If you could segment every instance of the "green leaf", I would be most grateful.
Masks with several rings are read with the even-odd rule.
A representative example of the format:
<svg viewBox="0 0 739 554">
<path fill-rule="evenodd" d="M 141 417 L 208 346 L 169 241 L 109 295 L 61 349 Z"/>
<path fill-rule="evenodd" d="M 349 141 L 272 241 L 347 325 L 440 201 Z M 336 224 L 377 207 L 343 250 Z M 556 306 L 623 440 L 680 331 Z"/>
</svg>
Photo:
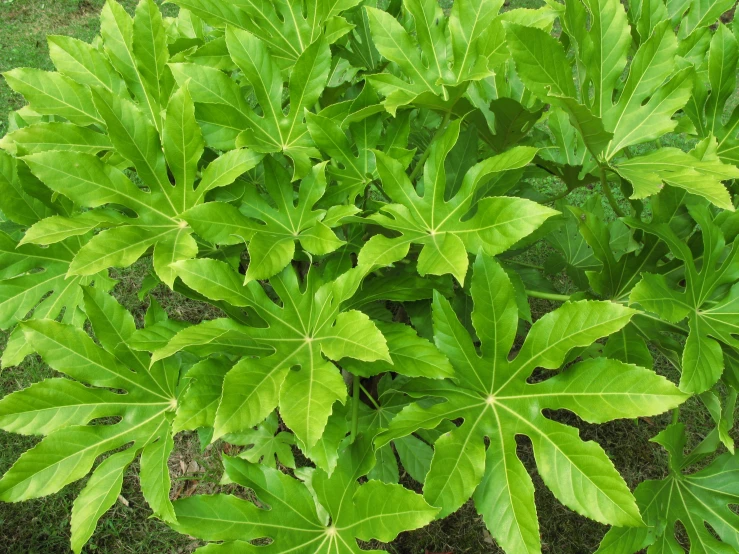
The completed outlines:
<svg viewBox="0 0 739 554">
<path fill-rule="evenodd" d="M 733 552 L 738 547 L 739 523 L 729 506 L 739 500 L 739 492 L 736 488 L 739 457 L 727 453 L 718 457 L 708 466 L 699 471 L 688 474 L 672 470 L 666 479 L 644 481 L 636 488 L 635 495 L 647 527 L 639 529 L 612 528 L 605 536 L 597 554 L 631 554 L 649 546 L 648 552 L 675 552 L 684 551 L 676 536 L 677 522 L 681 524 L 681 532 L 687 535 L 690 552 Z M 653 439 L 656 443 L 659 436 L 671 430 L 684 435 L 686 427 L 678 422 Z M 684 444 L 678 447 L 681 456 Z M 717 535 L 709 531 L 708 525 Z"/>
<path fill-rule="evenodd" d="M 175 529 L 209 541 L 224 541 L 219 550 L 226 552 L 282 552 L 290 550 L 329 554 L 336 551 L 356 553 L 365 552 L 357 546 L 356 539 L 390 541 L 403 531 L 421 527 L 432 520 L 437 510 L 426 503 L 421 496 L 400 486 L 371 480 L 360 485 L 356 480 L 368 472 L 375 461 L 369 441 L 360 440 L 347 447 L 338 466 L 330 476 L 318 468 L 311 473 L 309 486 L 274 469 L 235 458 L 225 458 L 226 473 L 232 481 L 254 490 L 260 501 L 270 506 L 269 510 L 259 508 L 254 504 L 231 495 L 197 496 L 177 501 L 175 505 L 178 519 Z M 266 537 L 273 541 L 267 546 L 254 548 L 248 541 Z"/>
<path fill-rule="evenodd" d="M 57 35 L 49 35 L 47 39 L 49 50 L 49 54 L 58 72 L 70 78 L 80 84 L 92 87 L 99 86 L 114 94 L 121 94 L 126 93 L 126 84 L 107 58 L 102 52 L 91 45 L 72 37 Z"/>
<path fill-rule="evenodd" d="M 145 1 L 142 6 L 138 24 L 131 18 L 123 7 L 115 0 L 106 0 L 100 15 L 100 30 L 105 51 L 112 65 L 121 76 L 130 90 L 143 108 L 150 121 L 160 128 L 160 106 L 147 89 L 144 76 L 140 73 L 136 50 L 142 55 L 144 50 L 161 49 L 161 30 L 152 19 L 157 19 L 156 15 L 152 13 L 153 7 Z M 134 34 L 139 34 L 139 45 L 134 47 Z M 154 67 L 148 67 L 144 70 L 155 73 L 159 70 Z M 153 33 L 157 33 L 158 37 L 154 38 Z M 150 34 L 146 36 L 147 29 Z"/>
<path fill-rule="evenodd" d="M 397 66 L 406 80 L 400 79 L 393 72 L 370 76 L 368 80 L 385 98 L 385 107 L 392 115 L 401 106 L 412 102 L 426 93 L 445 101 L 450 100 L 452 87 L 471 81 L 480 80 L 493 74 L 489 63 L 495 48 L 495 41 L 491 39 L 491 25 L 502 5 L 498 0 L 490 0 L 474 3 L 464 0 L 454 5 L 447 19 L 438 3 L 431 0 L 404 0 L 403 4 L 415 23 L 414 37 L 389 13 L 370 6 L 365 7 L 374 45 L 382 56 Z"/>
<path fill-rule="evenodd" d="M 184 217 L 201 237 L 218 244 L 232 244 L 248 240 L 250 261 L 245 277 L 246 281 L 266 279 L 280 272 L 293 258 L 295 251 L 295 243 L 299 242 L 306 251 L 315 255 L 326 255 L 345 244 L 327 227 L 320 222 L 326 217 L 326 210 L 315 209 L 315 205 L 323 196 L 326 189 L 326 182 L 323 164 L 316 165 L 300 183 L 296 202 L 289 174 L 280 164 L 267 158 L 264 165 L 265 187 L 268 192 L 271 203 L 261 195 L 255 186 L 246 186 L 240 211 L 224 203 L 216 202 L 202 204 L 187 212 Z"/>
<path fill-rule="evenodd" d="M 324 40 L 318 40 L 304 50 L 297 60 L 291 74 L 289 90 L 290 110 L 288 116 L 282 113 L 282 79 L 280 68 L 269 53 L 264 42 L 250 33 L 229 27 L 226 33 L 226 40 L 230 54 L 254 90 L 254 94 L 264 115 L 258 116 L 252 111 L 247 112 L 248 128 L 236 138 L 236 146 L 247 146 L 259 152 L 282 152 L 293 160 L 295 167 L 295 177 L 303 176 L 310 168 L 309 157 L 317 157 L 304 122 L 304 111 L 315 104 L 321 93 L 328 77 L 331 57 L 328 45 Z"/>
<path fill-rule="evenodd" d="M 445 199 L 446 178 L 444 168 L 444 160 L 456 141 L 461 123 L 456 119 L 431 146 L 431 153 L 424 167 L 422 196 L 414 187 L 399 162 L 380 152 L 376 153 L 379 172 L 384 191 L 394 203 L 383 206 L 379 213 L 373 214 L 368 218 L 388 229 L 403 233 L 400 237 L 390 240 L 386 248 L 392 248 L 411 243 L 423 245 L 419 259 L 419 274 L 441 275 L 451 273 L 463 284 L 469 263 L 465 252 L 477 253 L 479 249 L 489 255 L 499 254 L 533 231 L 557 212 L 523 199 L 508 197 L 488 197 L 473 203 L 475 195 L 482 183 L 492 175 L 526 166 L 532 159 L 537 150 L 527 147 L 517 147 L 479 163 L 467 172 L 457 194 L 449 199 Z M 470 212 L 473 208 L 477 210 L 470 218 Z"/>
<path fill-rule="evenodd" d="M 578 94 L 572 78 L 572 71 L 561 44 L 551 36 L 540 29 L 509 23 L 505 25 L 508 47 L 515 62 L 518 73 L 525 85 L 540 98 L 557 106 L 567 113 L 573 127 L 578 130 L 585 144 L 593 156 L 598 156 L 606 147 L 612 138 L 612 134 L 606 130 L 600 116 L 594 114 L 577 99 Z"/>
<path fill-rule="evenodd" d="M 84 488 L 75 500 L 72 511 L 71 522 L 71 543 L 72 551 L 78 554 L 92 535 L 99 519 L 116 502 L 121 490 L 125 471 L 134 458 L 136 452 L 135 449 L 128 449 L 112 455 L 99 464 Z"/>
<path fill-rule="evenodd" d="M 117 496 L 123 471 L 137 453 L 142 451 L 142 483 L 145 495 L 157 514 L 171 520 L 171 506 L 168 495 L 168 476 L 161 473 L 166 470 L 166 459 L 172 446 L 169 412 L 177 405 L 175 389 L 179 373 L 179 363 L 173 361 L 161 362 L 149 369 L 147 357 L 130 350 L 123 342 L 136 330 L 132 316 L 104 292 L 88 288 L 85 301 L 87 314 L 102 347 L 97 345 L 83 330 L 49 320 L 31 320 L 20 324 L 26 340 L 53 369 L 74 379 L 52 378 L 6 396 L 0 403 L 0 420 L 5 430 L 46 434 L 42 441 L 22 455 L 0 480 L 0 498 L 11 502 L 48 495 L 85 476 L 98 456 L 128 445 L 128 449 L 109 458 L 99 466 L 76 502 L 73 514 L 73 544 L 77 552 L 89 537 L 97 520 Z M 121 418 L 115 423 L 89 425 L 94 419 L 113 416 Z M 111 471 L 113 478 L 105 477 Z"/>
<path fill-rule="evenodd" d="M 256 429 L 235 435 L 228 435 L 227 438 L 230 443 L 247 446 L 249 448 L 238 455 L 239 457 L 247 460 L 252 463 L 261 463 L 268 467 L 275 468 L 277 459 L 283 466 L 295 469 L 296 465 L 291 447 L 295 442 L 294 436 L 290 432 L 279 431 L 279 420 L 276 412 L 272 412 Z"/>
<path fill-rule="evenodd" d="M 684 264 L 684 288 L 679 285 L 673 276 L 645 273 L 641 281 L 632 289 L 629 300 L 658 315 L 667 322 L 678 323 L 687 317 L 689 332 L 682 357 L 682 371 L 680 387 L 684 392 L 699 393 L 707 390 L 720 378 L 724 368 L 723 356 L 720 344 L 735 345 L 733 313 L 739 297 L 739 289 L 733 285 L 739 274 L 739 243 L 734 242 L 726 257 L 721 256 L 725 246 L 725 240 L 721 231 L 716 225 L 707 206 L 688 206 L 692 218 L 700 224 L 703 246 L 703 256 L 699 266 L 688 246 L 666 224 L 648 225 L 629 219 L 629 224 L 657 236 L 667 245 L 674 256 Z"/>
<path fill-rule="evenodd" d="M 361 279 L 367 270 L 361 267 L 343 275 L 338 280 L 324 283 L 313 273 L 309 273 L 302 290 L 297 275 L 291 266 L 271 280 L 271 286 L 282 302 L 281 307 L 268 297 L 260 284 L 253 280 L 242 286 L 240 276 L 224 263 L 211 260 L 189 260 L 175 264 L 177 275 L 191 288 L 212 299 L 223 300 L 235 306 L 249 306 L 268 327 L 242 327 L 241 332 L 255 341 L 257 345 L 272 349 L 275 353 L 259 360 L 243 359 L 226 375 L 223 397 L 216 416 L 215 439 L 226 433 L 241 431 L 262 421 L 277 406 L 279 396 L 280 414 L 287 425 L 308 448 L 313 447 L 320 437 L 336 400 L 343 402 L 346 396 L 346 388 L 337 369 L 324 356 L 335 360 L 347 356 L 367 361 L 389 358 L 385 340 L 372 322 L 357 312 L 341 311 L 340 303 L 352 295 L 360 283 L 354 281 L 345 289 L 347 278 Z M 361 345 L 348 335 L 348 326 L 359 324 L 370 341 Z M 241 415 L 240 409 L 257 398 L 261 400 Z M 155 359 L 173 352 L 169 348 L 167 353 L 155 354 Z M 191 334 L 203 325 L 184 331 Z"/>
<path fill-rule="evenodd" d="M 102 122 L 95 106 L 88 88 L 59 73 L 49 72 L 27 68 L 19 68 L 3 73 L 5 80 L 12 89 L 26 98 L 33 110 L 41 114 L 61 116 L 78 125 L 84 126 Z"/>
<path fill-rule="evenodd" d="M 437 347 L 448 356 L 457 374 L 453 381 L 439 382 L 417 378 L 401 388 L 415 397 L 434 397 L 444 400 L 425 408 L 415 403 L 399 413 L 375 442 L 378 447 L 417 430 L 434 428 L 443 420 L 464 419 L 464 423 L 438 440 L 424 489 L 424 497 L 442 508 L 442 515 L 454 511 L 472 496 L 492 535 L 506 550 L 540 550 L 531 481 L 516 454 L 515 434 L 525 434 L 532 439 L 538 469 L 548 487 L 568 507 L 595 520 L 616 525 L 636 526 L 642 523 L 633 497 L 604 452 L 596 443 L 580 441 L 576 430 L 543 417 L 541 410 L 565 408 L 592 422 L 663 412 L 686 399 L 670 382 L 646 369 L 606 359 L 597 359 L 578 363 L 552 378 L 531 385 L 526 381 L 536 367 L 557 369 L 564 363 L 568 352 L 624 328 L 634 312 L 615 303 L 591 301 L 569 302 L 535 322 L 514 360 L 508 360 L 514 338 L 518 311 L 512 286 L 504 271 L 491 259 L 478 255 L 473 276 L 471 292 L 475 305 L 471 320 L 481 342 L 481 355 L 447 301 L 438 295 L 434 298 L 434 328 Z M 491 441 L 485 454 L 485 436 Z M 563 483 L 578 483 L 571 487 Z"/>
</svg>

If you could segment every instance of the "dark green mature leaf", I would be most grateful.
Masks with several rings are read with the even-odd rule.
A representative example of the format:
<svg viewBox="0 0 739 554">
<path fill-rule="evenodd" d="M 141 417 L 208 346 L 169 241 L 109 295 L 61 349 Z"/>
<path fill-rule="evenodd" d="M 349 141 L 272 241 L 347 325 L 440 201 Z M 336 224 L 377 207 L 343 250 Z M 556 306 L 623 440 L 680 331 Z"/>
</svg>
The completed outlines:
<svg viewBox="0 0 739 554">
<path fill-rule="evenodd" d="M 701 205 L 687 205 L 690 214 L 700 226 L 703 245 L 703 257 L 698 266 L 689 247 L 665 224 L 647 226 L 639 222 L 629 220 L 629 224 L 656 235 L 669 247 L 672 254 L 684 263 L 684 275 L 644 273 L 642 280 L 631 290 L 630 302 L 639 305 L 670 323 L 677 323 L 687 318 L 690 331 L 683 351 L 680 390 L 693 393 L 705 392 L 720 378 L 724 368 L 723 356 L 720 343 L 736 346 L 736 306 L 739 301 L 739 289 L 734 285 L 739 275 L 739 244 L 735 241 L 728 248 L 721 230 L 715 224 L 708 209 Z M 677 281 L 684 279 L 684 287 Z"/>
<path fill-rule="evenodd" d="M 729 554 L 739 550 L 739 521 L 730 506 L 739 502 L 738 476 L 739 472 L 739 456 L 726 453 L 718 457 L 708 466 L 696 472 L 687 474 L 682 471 L 689 462 L 684 455 L 686 429 L 684 424 L 675 422 L 652 440 L 663 445 L 670 452 L 671 468 L 670 474 L 664 480 L 649 480 L 642 483 L 636 488 L 635 495 L 647 527 L 639 529 L 613 528 L 605 535 L 597 554 L 632 554 L 646 547 L 649 554 L 683 552 L 686 547 L 676 539 L 677 523 L 680 523 L 689 540 L 689 552 L 693 554 L 712 552 Z M 709 531 L 707 523 L 716 534 Z"/>
<path fill-rule="evenodd" d="M 438 295 L 434 298 L 434 328 L 437 347 L 448 356 L 457 374 L 453 381 L 435 382 L 423 379 L 413 380 L 402 390 L 414 396 L 444 399 L 431 407 L 413 405 L 400 412 L 376 441 L 377 447 L 420 429 L 436 427 L 442 420 L 464 419 L 463 423 L 436 441 L 431 467 L 424 485 L 424 497 L 432 504 L 442 507 L 442 515 L 453 512 L 471 496 L 495 539 L 509 551 L 540 551 L 532 483 L 516 454 L 515 434 L 525 434 L 531 438 L 539 471 L 546 484 L 563 503 L 575 511 L 602 522 L 630 526 L 641 525 L 638 509 L 627 487 L 599 445 L 579 440 L 576 430 L 543 417 L 541 409 L 570 409 L 587 421 L 595 423 L 626 417 L 659 413 L 679 404 L 685 397 L 672 384 L 648 370 L 604 358 L 586 360 L 541 383 L 529 384 L 527 380 L 535 368 L 558 369 L 572 348 L 590 345 L 595 339 L 616 332 L 626 325 L 635 312 L 615 303 L 591 301 L 571 302 L 537 320 L 514 360 L 508 360 L 515 333 L 518 312 L 511 283 L 499 265 L 490 258 L 478 256 L 470 289 L 475 305 L 471 318 L 482 346 L 480 355 L 447 301 Z M 490 442 L 486 452 L 485 436 Z"/>
</svg>

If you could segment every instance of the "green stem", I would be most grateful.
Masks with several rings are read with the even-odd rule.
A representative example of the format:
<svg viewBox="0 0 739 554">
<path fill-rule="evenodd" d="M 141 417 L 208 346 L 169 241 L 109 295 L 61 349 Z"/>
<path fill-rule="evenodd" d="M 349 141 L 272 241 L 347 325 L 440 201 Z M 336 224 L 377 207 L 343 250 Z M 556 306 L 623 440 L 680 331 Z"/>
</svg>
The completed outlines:
<svg viewBox="0 0 739 554">
<path fill-rule="evenodd" d="M 680 413 L 679 407 L 677 407 L 673 409 L 672 414 L 672 424 L 677 424 L 679 419 L 679 411 Z"/>
<path fill-rule="evenodd" d="M 374 406 L 377 410 L 381 410 L 381 408 L 377 401 L 374 398 L 364 386 L 360 384 L 360 388 L 370 400 Z"/>
<path fill-rule="evenodd" d="M 544 267 L 542 266 L 529 263 L 517 260 L 510 259 L 504 260 L 504 261 L 508 263 L 512 263 L 523 267 L 533 268 L 534 269 L 543 271 Z"/>
<path fill-rule="evenodd" d="M 352 407 L 352 413 L 350 437 L 350 443 L 354 443 L 357 433 L 360 396 L 360 377 L 356 375 L 353 375 L 353 384 Z"/>
<path fill-rule="evenodd" d="M 525 290 L 526 295 L 531 297 L 549 300 L 556 301 L 566 302 L 570 300 L 570 295 L 557 294 L 531 290 Z"/>
<path fill-rule="evenodd" d="M 374 185 L 376 189 L 383 197 L 388 203 L 392 203 L 391 199 L 387 194 L 382 187 L 380 183 L 379 183 L 375 181 L 374 182 L 370 184 L 370 186 Z"/>
<path fill-rule="evenodd" d="M 600 166 L 600 180 L 601 186 L 606 197 L 613 210 L 618 217 L 625 217 L 625 214 L 618 204 L 609 183 L 606 178 L 605 169 L 603 166 Z"/>
<path fill-rule="evenodd" d="M 567 196 L 573 190 L 569 189 L 566 189 L 566 190 L 560 193 L 556 194 L 556 195 L 545 200 L 543 203 L 550 203 L 563 198 Z"/>
<path fill-rule="evenodd" d="M 418 176 L 423 168 L 424 164 L 431 152 L 431 146 L 434 142 L 439 137 L 446 127 L 451 117 L 451 110 L 445 114 L 440 125 L 423 154 L 414 168 L 409 178 L 412 183 Z"/>
</svg>

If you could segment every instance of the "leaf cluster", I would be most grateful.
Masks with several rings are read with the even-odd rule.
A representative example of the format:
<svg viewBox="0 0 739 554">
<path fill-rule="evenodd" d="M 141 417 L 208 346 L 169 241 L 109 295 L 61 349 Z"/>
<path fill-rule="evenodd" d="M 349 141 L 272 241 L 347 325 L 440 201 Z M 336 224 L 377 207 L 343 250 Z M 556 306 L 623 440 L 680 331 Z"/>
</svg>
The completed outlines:
<svg viewBox="0 0 739 554">
<path fill-rule="evenodd" d="M 560 502 L 581 515 L 610 526 L 598 553 L 679 552 L 682 528 L 692 552 L 739 553 L 738 472 L 732 432 L 739 380 L 739 222 L 735 210 L 739 174 L 739 108 L 733 107 L 739 58 L 739 23 L 720 20 L 734 0 L 583 0 L 547 1 L 538 9 L 507 9 L 501 0 L 456 0 L 448 14 L 433 0 L 177 0 L 179 15 L 164 18 L 154 0 L 141 0 L 133 14 L 109 0 L 101 13 L 100 36 L 89 44 L 67 37 L 48 37 L 55 72 L 16 67 L 3 77 L 28 103 L 10 116 L 10 132 L 0 140 L 0 327 L 10 333 L 1 364 L 12 367 L 35 352 L 59 375 L 0 398 L 0 429 L 43 438 L 0 477 L 0 501 L 15 502 L 49 495 L 90 474 L 71 511 L 71 548 L 79 553 L 120 492 L 125 472 L 138 457 L 141 489 L 155 517 L 206 543 L 198 553 L 360 553 L 360 541 L 386 541 L 447 516 L 471 500 L 496 543 L 511 554 L 542 552 L 533 480 L 518 454 L 517 439 L 531 441 L 537 474 Z M 656 416 L 673 409 L 673 422 L 652 439 L 670 454 L 663 479 L 640 482 L 633 493 L 603 448 L 560 420 L 562 409 L 591 424 Z M 153 297 L 142 325 L 114 299 L 110 268 L 127 268 L 142 257 L 152 260 L 140 296 L 159 285 L 217 308 L 220 316 L 196 323 L 170 318 Z M 171 501 L 168 462 L 181 432 L 197 432 L 203 445 L 224 450 L 222 483 L 246 494 L 198 495 Z M 695 396 L 714 425 L 690 452 L 679 406 Z"/>
</svg>

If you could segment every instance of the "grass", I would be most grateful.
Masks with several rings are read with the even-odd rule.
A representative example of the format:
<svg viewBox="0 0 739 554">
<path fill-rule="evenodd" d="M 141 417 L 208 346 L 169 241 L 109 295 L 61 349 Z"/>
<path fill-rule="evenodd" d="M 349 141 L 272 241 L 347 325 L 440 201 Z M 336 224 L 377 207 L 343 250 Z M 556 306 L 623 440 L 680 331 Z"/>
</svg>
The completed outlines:
<svg viewBox="0 0 739 554">
<path fill-rule="evenodd" d="M 103 4 L 103 0 L 0 0 L 0 72 L 22 65 L 52 70 L 45 38 L 47 34 L 64 34 L 90 41 L 98 31 L 98 14 Z M 84 551 L 109 554 L 147 553 L 154 554 L 191 552 L 200 542 L 176 533 L 157 520 L 149 517 L 151 513 L 139 491 L 137 466 L 128 471 L 123 485 L 122 498 L 102 519 Z M 69 552 L 69 516 L 73 501 L 85 483 L 85 479 L 66 487 L 56 495 L 19 504 L 0 504 L 1 553 L 24 554 L 53 554 Z M 665 451 L 649 441 L 669 420 L 669 416 L 633 421 L 620 421 L 598 426 L 585 424 L 569 413 L 553 413 L 552 418 L 577 426 L 585 440 L 597 440 L 605 449 L 632 489 L 644 479 L 663 477 L 666 466 Z M 518 452 L 534 479 L 544 552 L 556 554 L 589 554 L 596 549 L 606 527 L 578 515 L 561 505 L 544 485 L 536 470 L 530 441 L 520 440 Z M 502 552 L 490 536 L 470 503 L 458 512 L 421 530 L 403 534 L 391 545 L 373 545 L 397 554 L 418 554 L 444 552 L 477 554 Z M 202 452 L 195 433 L 180 433 L 176 439 L 176 449 L 170 461 L 174 497 L 219 490 L 221 444 L 215 443 Z M 150 269 L 150 259 L 143 259 L 127 270 L 112 273 L 119 281 L 113 293 L 141 324 L 148 302 L 136 297 L 141 282 Z M 54 375 L 37 356 L 31 356 L 20 366 L 0 373 L 0 397 Z M 215 316 L 212 308 L 189 300 L 160 286 L 151 293 L 172 317 L 194 321 Z M 0 432 L 0 474 L 7 470 L 22 452 L 33 446 L 39 439 Z M 681 412 L 682 419 L 690 422 L 693 442 L 710 430 L 707 415 L 697 400 L 691 400 Z M 20 108 L 24 102 L 0 79 L 0 137 L 7 131 L 9 111 Z M 532 311 L 537 317 L 556 306 L 554 302 L 532 299 Z M 528 252 L 527 262 L 541 265 L 548 254 L 547 246 Z M 570 203 L 581 204 L 596 190 L 576 190 L 567 198 Z M 555 182 L 542 182 L 540 191 L 550 195 L 559 191 Z M 541 3 L 537 0 L 513 1 L 512 7 L 535 7 Z M 123 0 L 123 4 L 132 14 L 135 0 Z M 672 370 L 659 361 L 657 369 L 664 374 Z M 408 487 L 419 489 L 418 485 L 406 478 L 404 482 Z M 609 206 L 605 205 L 607 215 L 613 216 Z M 448 8 L 452 1 L 444 0 L 443 5 Z M 1 336 L 0 348 L 8 337 Z"/>
</svg>

